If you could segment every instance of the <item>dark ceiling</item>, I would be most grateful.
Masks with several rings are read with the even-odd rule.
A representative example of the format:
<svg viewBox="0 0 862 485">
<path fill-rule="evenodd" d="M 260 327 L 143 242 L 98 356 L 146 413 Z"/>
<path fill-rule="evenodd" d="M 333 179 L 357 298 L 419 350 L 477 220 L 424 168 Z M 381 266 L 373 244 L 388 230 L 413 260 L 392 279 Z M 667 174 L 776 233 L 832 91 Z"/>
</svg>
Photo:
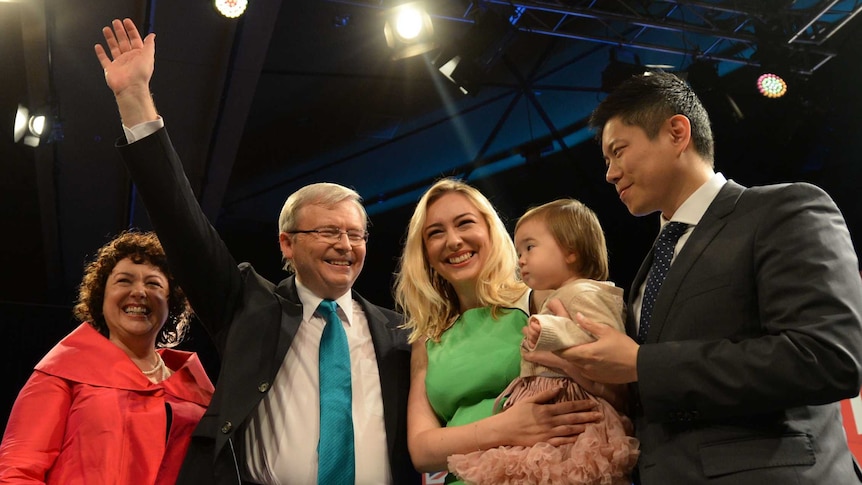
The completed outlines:
<svg viewBox="0 0 862 485">
<path fill-rule="evenodd" d="M 366 273 L 360 281 L 372 298 L 385 299 L 407 216 L 419 193 L 439 175 L 463 175 L 484 189 L 510 220 L 527 205 L 565 195 L 583 198 L 596 207 L 608 232 L 617 279 L 624 282 L 642 255 L 644 244 L 625 246 L 651 237 L 655 222 L 630 219 L 602 179 L 600 155 L 584 127 L 587 115 L 602 97 L 602 74 L 612 58 L 687 72 L 693 61 L 712 61 L 721 77 L 691 76 L 713 114 L 718 141 L 718 170 L 746 184 L 808 179 L 825 187 L 841 205 L 858 241 L 860 228 L 859 92 L 860 2 L 852 1 L 510 1 L 493 0 L 477 5 L 461 0 L 428 1 L 439 43 L 465 49 L 478 14 L 518 18 L 508 43 L 495 41 L 478 49 L 493 61 L 477 81 L 482 89 L 466 97 L 430 64 L 436 54 L 394 61 L 383 37 L 383 13 L 389 2 L 365 0 L 249 0 L 249 9 L 239 21 L 222 18 L 207 0 L 182 1 L 80 0 L 0 1 L 0 49 L 4 62 L 0 79 L 0 204 L 4 229 L 0 299 L 5 306 L 68 308 L 85 259 L 108 237 L 129 226 L 149 224 L 112 145 L 122 133 L 111 94 L 105 85 L 91 46 L 101 40 L 100 28 L 116 17 L 132 17 L 141 28 L 157 32 L 157 62 L 151 89 L 203 206 L 239 260 L 249 260 L 274 280 L 280 277 L 275 222 L 283 200 L 292 191 L 309 182 L 333 181 L 354 187 L 365 197 L 374 226 Z M 37 148 L 12 143 L 12 122 L 18 102 L 46 111 L 55 123 L 52 139 Z M 787 98 L 768 100 L 757 95 L 752 80 L 766 64 L 785 72 L 791 85 Z"/>
</svg>

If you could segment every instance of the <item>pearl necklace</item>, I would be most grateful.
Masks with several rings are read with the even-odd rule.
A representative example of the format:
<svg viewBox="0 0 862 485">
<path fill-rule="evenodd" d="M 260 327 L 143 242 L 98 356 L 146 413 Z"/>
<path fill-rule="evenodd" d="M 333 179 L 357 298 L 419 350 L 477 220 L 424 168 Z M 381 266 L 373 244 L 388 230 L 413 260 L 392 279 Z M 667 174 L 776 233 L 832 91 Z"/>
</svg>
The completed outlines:
<svg viewBox="0 0 862 485">
<path fill-rule="evenodd" d="M 165 379 L 170 375 L 168 370 L 160 354 L 157 351 L 156 354 L 158 361 L 153 368 L 147 371 L 141 370 L 141 371 L 152 383 L 157 383 Z"/>
</svg>

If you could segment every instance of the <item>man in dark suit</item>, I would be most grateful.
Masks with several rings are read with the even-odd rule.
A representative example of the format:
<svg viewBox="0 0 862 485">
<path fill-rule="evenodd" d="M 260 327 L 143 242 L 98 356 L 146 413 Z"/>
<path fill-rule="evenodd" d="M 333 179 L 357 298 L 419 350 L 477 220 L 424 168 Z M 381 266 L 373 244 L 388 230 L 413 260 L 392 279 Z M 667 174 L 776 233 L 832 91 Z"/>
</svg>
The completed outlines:
<svg viewBox="0 0 862 485">
<path fill-rule="evenodd" d="M 635 480 L 645 485 L 687 484 L 846 484 L 862 482 L 859 469 L 847 446 L 838 401 L 858 394 L 862 383 L 862 289 L 855 252 L 843 217 L 831 199 L 821 189 L 802 183 L 745 188 L 713 171 L 713 137 L 707 112 L 687 84 L 670 73 L 635 76 L 611 94 L 595 109 L 590 122 L 598 133 L 607 167 L 606 177 L 630 212 L 637 216 L 661 212 L 662 228 L 679 228 L 676 241 L 661 237 L 642 265 L 630 291 L 627 336 L 578 316 L 579 323 L 599 340 L 561 353 L 584 377 L 603 384 L 632 384 L 632 414 L 642 451 Z"/>
<path fill-rule="evenodd" d="M 142 39 L 129 19 L 103 29 L 110 55 L 98 44 L 96 52 L 118 104 L 128 143 L 120 143 L 120 152 L 136 184 L 178 280 L 221 355 L 221 371 L 211 405 L 195 431 L 178 483 L 198 484 L 223 483 L 420 483 L 419 474 L 413 469 L 406 443 L 406 414 L 410 355 L 400 315 L 372 304 L 351 290 L 364 265 L 367 217 L 357 192 L 335 184 L 314 184 L 298 190 L 287 199 L 279 219 L 279 241 L 287 269 L 296 273 L 276 285 L 266 280 L 245 262 L 238 266 L 199 207 L 148 91 L 154 63 L 154 35 Z M 318 421 L 324 413 L 320 409 L 324 365 L 317 365 L 325 324 L 343 327 L 350 378 L 347 426 L 352 422 L 354 452 L 349 453 L 354 465 L 335 468 L 336 476 L 324 480 L 318 461 L 318 445 L 327 442 Z M 318 307 L 325 300 L 333 300 L 337 306 L 334 324 Z"/>
</svg>

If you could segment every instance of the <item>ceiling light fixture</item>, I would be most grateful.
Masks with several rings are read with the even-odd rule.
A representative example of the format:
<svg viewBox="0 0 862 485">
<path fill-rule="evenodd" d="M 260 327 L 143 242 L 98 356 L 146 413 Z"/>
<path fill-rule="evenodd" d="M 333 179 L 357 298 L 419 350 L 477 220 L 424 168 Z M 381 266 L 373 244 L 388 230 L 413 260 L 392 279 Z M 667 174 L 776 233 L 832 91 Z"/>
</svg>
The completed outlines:
<svg viewBox="0 0 862 485">
<path fill-rule="evenodd" d="M 433 25 L 431 19 L 424 6 L 424 2 L 416 1 L 398 5 L 387 10 L 385 14 L 384 34 L 387 44 L 392 51 L 392 59 L 397 60 L 420 55 L 430 51 L 437 47 L 434 41 Z"/>
<path fill-rule="evenodd" d="M 46 116 L 41 114 L 31 114 L 30 110 L 24 106 L 19 104 L 17 110 L 15 118 L 13 136 L 14 142 L 21 142 L 28 146 L 35 147 L 39 146 L 48 131 L 48 120 Z"/>
<path fill-rule="evenodd" d="M 15 143 L 19 142 L 27 134 L 29 118 L 29 110 L 24 106 L 19 104 L 17 108 L 14 124 L 13 138 Z"/>
<path fill-rule="evenodd" d="M 400 39 L 407 41 L 412 41 L 420 34 L 423 28 L 423 14 L 416 9 L 404 9 L 395 20 L 395 31 Z"/>
<path fill-rule="evenodd" d="M 761 75 L 760 75 L 757 81 L 757 88 L 762 95 L 768 98 L 779 98 L 786 94 L 787 90 L 787 84 L 781 77 L 776 74 L 770 73 L 766 73 Z"/>
<path fill-rule="evenodd" d="M 500 59 L 518 32 L 515 24 L 521 17 L 516 13 L 508 13 L 504 16 L 497 12 L 489 9 L 483 9 L 477 14 L 474 23 L 462 37 L 444 47 L 433 62 L 438 71 L 457 86 L 462 93 L 475 95 L 482 86 L 484 76 Z"/>
<path fill-rule="evenodd" d="M 474 65 L 468 62 L 462 62 L 462 56 L 455 54 L 451 55 L 447 54 L 442 54 L 434 64 L 439 64 L 438 71 L 450 81 L 456 85 L 463 94 L 476 93 L 480 87 L 480 83 L 477 78 L 478 72 Z"/>
<path fill-rule="evenodd" d="M 228 18 L 236 18 L 242 15 L 246 10 L 248 2 L 247 0 L 215 0 L 214 4 L 217 10 L 224 16 Z"/>
</svg>

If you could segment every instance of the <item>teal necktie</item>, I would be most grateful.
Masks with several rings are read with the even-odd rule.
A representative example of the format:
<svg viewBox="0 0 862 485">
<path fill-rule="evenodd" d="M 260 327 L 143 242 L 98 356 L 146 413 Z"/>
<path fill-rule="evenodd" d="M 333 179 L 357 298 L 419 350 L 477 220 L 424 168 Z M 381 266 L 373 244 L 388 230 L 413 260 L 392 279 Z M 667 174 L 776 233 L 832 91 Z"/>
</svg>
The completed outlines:
<svg viewBox="0 0 862 485">
<path fill-rule="evenodd" d="M 319 348 L 320 414 L 320 436 L 318 446 L 318 485 L 353 485 L 355 480 L 354 438 L 352 416 L 352 394 L 350 356 L 346 334 L 341 321 L 336 312 L 336 303 L 331 300 L 322 300 L 317 311 L 326 320 Z"/>
</svg>

